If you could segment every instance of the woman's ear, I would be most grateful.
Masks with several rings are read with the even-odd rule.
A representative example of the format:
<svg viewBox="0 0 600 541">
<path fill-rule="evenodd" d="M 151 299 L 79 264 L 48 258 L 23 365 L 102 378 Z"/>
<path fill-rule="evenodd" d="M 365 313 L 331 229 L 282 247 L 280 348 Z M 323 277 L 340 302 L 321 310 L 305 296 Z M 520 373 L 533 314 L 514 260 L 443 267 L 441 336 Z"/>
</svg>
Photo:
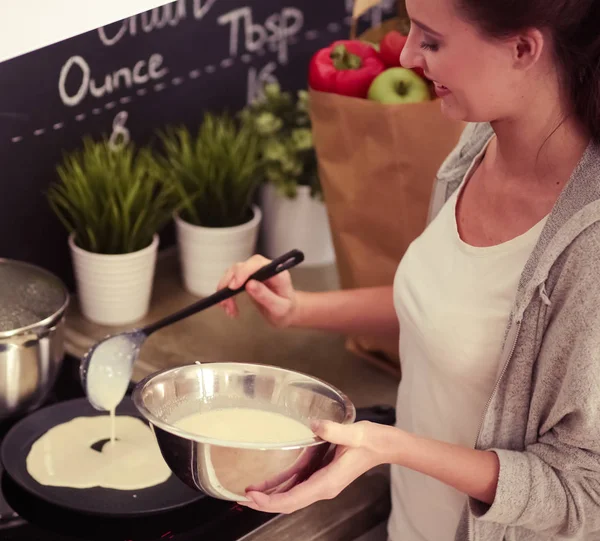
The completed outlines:
<svg viewBox="0 0 600 541">
<path fill-rule="evenodd" d="M 510 41 L 511 51 L 515 68 L 525 70 L 536 64 L 543 52 L 546 42 L 544 34 L 538 29 L 533 28 L 520 33 Z"/>
</svg>

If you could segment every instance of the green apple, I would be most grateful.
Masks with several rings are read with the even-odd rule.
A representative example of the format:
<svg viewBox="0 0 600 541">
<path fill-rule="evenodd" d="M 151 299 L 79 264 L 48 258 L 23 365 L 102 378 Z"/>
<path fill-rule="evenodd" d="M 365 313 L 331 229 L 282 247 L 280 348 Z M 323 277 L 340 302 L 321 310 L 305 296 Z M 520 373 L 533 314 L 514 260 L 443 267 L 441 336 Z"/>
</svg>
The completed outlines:
<svg viewBox="0 0 600 541">
<path fill-rule="evenodd" d="M 372 81 L 367 94 L 368 99 L 382 103 L 390 104 L 397 103 L 416 103 L 429 100 L 431 99 L 431 95 L 427 82 L 420 76 L 411 69 L 400 67 L 391 67 L 382 72 Z"/>
</svg>

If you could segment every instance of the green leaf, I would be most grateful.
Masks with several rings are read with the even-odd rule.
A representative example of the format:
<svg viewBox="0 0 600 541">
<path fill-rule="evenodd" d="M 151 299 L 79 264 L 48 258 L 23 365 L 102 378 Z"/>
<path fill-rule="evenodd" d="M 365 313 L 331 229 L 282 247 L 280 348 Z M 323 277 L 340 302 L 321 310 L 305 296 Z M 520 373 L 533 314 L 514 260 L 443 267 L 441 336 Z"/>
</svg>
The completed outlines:
<svg viewBox="0 0 600 541">
<path fill-rule="evenodd" d="M 310 115 L 310 94 L 304 89 L 297 91 L 294 96 L 289 92 L 284 92 L 277 86 L 266 85 L 263 90 L 264 97 L 249 104 L 237 115 L 246 124 L 255 126 L 261 137 L 261 155 L 264 161 L 264 179 L 277 187 L 281 193 L 291 197 L 297 192 L 296 187 L 301 185 L 310 186 L 313 197 L 321 198 L 321 188 L 318 175 L 318 164 L 312 138 L 312 127 Z"/>
<path fill-rule="evenodd" d="M 99 253 L 127 253 L 139 250 L 147 246 L 148 242 L 170 219 L 178 202 L 173 189 L 166 177 L 161 177 L 162 170 L 156 163 L 149 149 L 136 149 L 133 144 L 122 145 L 114 150 L 106 139 L 95 141 L 89 137 L 84 137 L 80 148 L 63 154 L 63 158 L 56 168 L 57 178 L 51 185 L 46 194 L 52 211 L 69 232 L 75 232 L 77 245 L 86 250 Z"/>
<path fill-rule="evenodd" d="M 251 215 L 251 207 L 255 192 L 262 179 L 263 160 L 260 151 L 261 139 L 254 126 L 243 121 L 238 121 L 227 113 L 206 113 L 195 136 L 185 127 L 169 127 L 158 134 L 161 144 L 157 161 L 161 165 L 163 176 L 168 176 L 178 199 L 177 206 L 183 219 L 197 225 L 208 227 L 224 227 L 238 225 L 247 221 Z"/>
</svg>

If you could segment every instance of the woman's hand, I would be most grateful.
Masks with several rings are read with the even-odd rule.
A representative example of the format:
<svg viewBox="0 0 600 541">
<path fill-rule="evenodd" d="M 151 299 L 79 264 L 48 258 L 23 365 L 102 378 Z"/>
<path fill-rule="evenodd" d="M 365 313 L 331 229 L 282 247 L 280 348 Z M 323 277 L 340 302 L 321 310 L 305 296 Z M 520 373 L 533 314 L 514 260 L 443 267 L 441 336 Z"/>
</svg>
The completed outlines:
<svg viewBox="0 0 600 541">
<path fill-rule="evenodd" d="M 266 320 L 276 327 L 285 327 L 289 325 L 294 315 L 297 305 L 297 295 L 294 289 L 289 271 L 285 271 L 264 282 L 251 280 L 246 285 L 246 291 Z M 240 288 L 250 276 L 259 269 L 271 261 L 259 255 L 254 255 L 245 262 L 236 264 L 225 273 L 218 285 L 219 289 L 226 287 L 233 289 Z M 229 317 L 236 317 L 239 313 L 235 298 L 222 301 L 221 305 Z"/>
<path fill-rule="evenodd" d="M 302 483 L 283 493 L 268 495 L 263 493 L 282 480 L 251 488 L 246 495 L 252 501 L 239 503 L 260 511 L 279 513 L 290 513 L 310 505 L 316 501 L 333 498 L 358 477 L 375 466 L 388 463 L 408 468 L 438 480 L 483 503 L 490 505 L 494 502 L 499 473 L 499 460 L 495 452 L 479 450 L 417 436 L 394 427 L 363 421 L 348 426 L 321 420 L 313 429 L 316 435 L 327 441 L 338 444 L 334 458 L 331 462 Z"/>
<path fill-rule="evenodd" d="M 320 500 L 332 499 L 363 473 L 385 462 L 384 458 L 371 442 L 380 438 L 375 437 L 377 432 L 389 428 L 366 421 L 359 422 L 351 425 L 344 425 L 328 421 L 319 421 L 313 425 L 313 432 L 324 440 L 337 444 L 336 452 L 332 461 L 314 474 L 310 478 L 284 493 L 268 495 L 261 491 L 269 490 L 268 482 L 261 486 L 253 487 L 246 494 L 250 501 L 238 503 L 259 511 L 277 513 L 291 513 Z"/>
</svg>

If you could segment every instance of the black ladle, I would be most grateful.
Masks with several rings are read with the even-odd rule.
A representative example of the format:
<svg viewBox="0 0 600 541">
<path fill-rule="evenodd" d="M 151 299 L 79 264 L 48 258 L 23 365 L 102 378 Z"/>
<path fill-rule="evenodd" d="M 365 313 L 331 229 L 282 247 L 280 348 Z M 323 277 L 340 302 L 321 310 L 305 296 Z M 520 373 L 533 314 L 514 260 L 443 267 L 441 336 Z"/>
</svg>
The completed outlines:
<svg viewBox="0 0 600 541">
<path fill-rule="evenodd" d="M 154 332 L 213 306 L 244 291 L 248 281 L 253 280 L 263 282 L 284 271 L 296 266 L 304 260 L 304 254 L 298 250 L 291 250 L 262 267 L 252 275 L 237 289 L 224 288 L 177 312 L 147 326 L 110 336 L 92 346 L 83 358 L 80 365 L 80 378 L 89 401 L 97 410 L 111 410 L 121 402 L 126 393 L 133 371 L 133 366 L 143 343 Z"/>
</svg>

